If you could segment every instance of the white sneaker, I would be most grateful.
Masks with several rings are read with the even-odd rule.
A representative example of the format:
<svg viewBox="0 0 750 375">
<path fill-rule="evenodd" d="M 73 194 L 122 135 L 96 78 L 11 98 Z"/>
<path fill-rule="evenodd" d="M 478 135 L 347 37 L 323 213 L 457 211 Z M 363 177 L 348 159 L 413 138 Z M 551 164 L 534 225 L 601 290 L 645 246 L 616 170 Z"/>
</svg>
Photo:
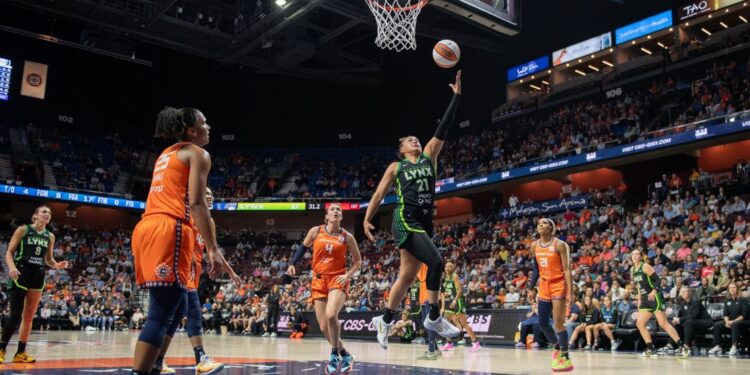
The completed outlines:
<svg viewBox="0 0 750 375">
<path fill-rule="evenodd" d="M 722 348 L 718 345 L 716 345 L 716 346 L 709 350 L 708 353 L 708 354 L 713 355 L 717 354 L 721 354 L 722 350 Z"/>
<path fill-rule="evenodd" d="M 737 345 L 732 345 L 728 353 L 728 355 L 736 355 L 738 354 L 738 350 L 736 346 Z"/>
<path fill-rule="evenodd" d="M 429 320 L 429 316 L 424 319 L 424 325 L 425 329 L 431 330 L 435 332 L 440 336 L 452 338 L 460 334 L 462 331 L 447 321 L 444 317 L 440 316 L 436 321 Z"/>
<path fill-rule="evenodd" d="M 393 324 L 387 324 L 383 319 L 383 315 L 372 318 L 371 322 L 374 326 L 377 332 L 377 338 L 378 342 L 383 349 L 387 349 L 388 345 L 388 333 L 390 329 Z"/>
<path fill-rule="evenodd" d="M 621 340 L 617 339 L 611 343 L 611 351 L 616 351 L 620 344 L 621 344 Z"/>
<path fill-rule="evenodd" d="M 277 337 L 277 333 L 275 332 L 274 332 L 270 334 L 270 337 Z"/>
<path fill-rule="evenodd" d="M 262 337 L 268 337 L 271 335 L 267 332 L 263 334 Z"/>
</svg>

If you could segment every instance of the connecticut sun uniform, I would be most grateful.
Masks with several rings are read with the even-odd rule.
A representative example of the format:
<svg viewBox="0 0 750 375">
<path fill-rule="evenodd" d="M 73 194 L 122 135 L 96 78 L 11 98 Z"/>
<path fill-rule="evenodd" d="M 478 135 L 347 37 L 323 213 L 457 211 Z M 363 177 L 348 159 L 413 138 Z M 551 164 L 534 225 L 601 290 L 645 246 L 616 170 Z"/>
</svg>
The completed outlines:
<svg viewBox="0 0 750 375">
<path fill-rule="evenodd" d="M 534 244 L 535 259 L 538 265 L 540 278 L 538 299 L 541 301 L 561 300 L 566 298 L 567 294 L 567 289 L 564 274 L 561 256 L 557 249 L 557 238 L 553 238 L 549 244 L 543 244 L 541 240 L 537 240 Z"/>
<path fill-rule="evenodd" d="M 199 285 L 199 281 L 202 273 L 202 259 L 206 246 L 202 236 L 198 233 L 196 236 L 196 241 L 193 254 L 193 257 L 191 261 L 190 272 L 187 284 L 187 291 L 197 291 Z"/>
<path fill-rule="evenodd" d="M 398 197 L 398 205 L 394 213 L 392 229 L 397 245 L 401 246 L 406 240 L 410 233 L 425 233 L 432 237 L 433 229 L 432 219 L 433 213 L 433 206 L 435 191 L 435 178 L 436 174 L 432 162 L 425 154 L 421 154 L 415 164 L 406 159 L 399 162 L 395 180 Z"/>
<path fill-rule="evenodd" d="M 178 151 L 192 143 L 185 142 L 176 144 L 165 149 L 155 162 L 152 181 L 147 200 L 145 212 L 133 231 L 132 242 L 137 284 L 141 287 L 148 287 L 177 285 L 187 289 L 193 260 L 197 232 L 193 227 L 190 214 L 188 194 L 188 180 L 190 167 L 177 158 Z"/>
<path fill-rule="evenodd" d="M 336 235 L 328 233 L 324 226 L 320 226 L 313 244 L 313 253 L 312 266 L 313 270 L 312 289 L 312 296 L 313 300 L 322 299 L 327 299 L 330 291 L 337 289 L 341 290 L 348 295 L 349 289 L 349 282 L 344 285 L 335 280 L 337 276 L 342 275 L 346 273 L 346 255 L 348 251 L 347 238 L 347 233 L 343 228 L 341 234 Z"/>
</svg>

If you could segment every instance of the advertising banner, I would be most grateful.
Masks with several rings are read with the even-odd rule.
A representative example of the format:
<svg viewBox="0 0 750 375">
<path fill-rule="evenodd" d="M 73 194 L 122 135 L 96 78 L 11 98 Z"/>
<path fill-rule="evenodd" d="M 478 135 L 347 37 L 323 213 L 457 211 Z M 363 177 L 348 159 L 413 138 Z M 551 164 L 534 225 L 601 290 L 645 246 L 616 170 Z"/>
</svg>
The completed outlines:
<svg viewBox="0 0 750 375">
<path fill-rule="evenodd" d="M 556 66 L 602 50 L 612 47 L 612 37 L 610 32 L 608 32 L 589 39 L 553 52 L 552 56 L 553 66 Z"/>
<path fill-rule="evenodd" d="M 548 56 L 544 56 L 534 60 L 517 66 L 512 68 L 507 71 L 507 81 L 510 82 L 545 70 L 549 68 L 549 60 Z"/>
<path fill-rule="evenodd" d="M 691 2 L 677 8 L 677 17 L 679 21 L 683 21 L 703 14 L 709 13 L 715 10 L 714 5 L 714 1 L 710 0 L 700 0 Z"/>
<path fill-rule="evenodd" d="M 615 40 L 617 45 L 630 41 L 649 34 L 673 26 L 672 10 L 668 10 L 663 12 L 631 24 L 619 28 L 615 30 Z"/>
<path fill-rule="evenodd" d="M 526 319 L 527 309 L 515 309 L 481 310 L 468 310 L 467 320 L 479 339 L 485 343 L 500 345 L 513 345 L 518 323 Z M 357 339 L 376 340 L 376 331 L 371 322 L 372 318 L 383 313 L 379 311 L 340 313 L 339 318 L 341 325 L 341 339 Z M 302 312 L 303 317 L 308 326 L 305 335 L 311 337 L 323 337 L 314 312 Z M 293 331 L 288 312 L 281 312 L 278 327 L 279 333 L 288 333 Z"/>
<path fill-rule="evenodd" d="M 567 209 L 576 209 L 584 207 L 588 205 L 590 201 L 590 197 L 587 193 L 576 197 L 567 198 L 547 201 L 538 203 L 526 204 L 500 210 L 499 215 L 504 219 L 513 219 L 517 217 L 530 216 L 564 211 Z"/>
</svg>

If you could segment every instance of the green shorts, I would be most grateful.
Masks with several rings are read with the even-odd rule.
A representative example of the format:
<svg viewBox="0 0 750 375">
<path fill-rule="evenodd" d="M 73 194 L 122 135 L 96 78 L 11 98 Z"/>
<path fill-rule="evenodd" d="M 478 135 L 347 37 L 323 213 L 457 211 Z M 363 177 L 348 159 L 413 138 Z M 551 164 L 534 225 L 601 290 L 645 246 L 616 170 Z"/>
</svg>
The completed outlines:
<svg viewBox="0 0 750 375">
<path fill-rule="evenodd" d="M 454 310 L 450 310 L 449 307 L 444 310 L 444 313 L 447 314 L 460 315 L 458 314 L 466 315 L 467 313 L 467 309 L 465 301 L 463 297 L 458 299 L 456 309 Z"/>
<path fill-rule="evenodd" d="M 657 292 L 655 299 L 652 301 L 648 300 L 647 295 L 641 295 L 640 297 L 641 301 L 640 305 L 639 310 L 647 311 L 653 313 L 657 311 L 666 311 L 665 302 L 661 293 Z"/>
</svg>

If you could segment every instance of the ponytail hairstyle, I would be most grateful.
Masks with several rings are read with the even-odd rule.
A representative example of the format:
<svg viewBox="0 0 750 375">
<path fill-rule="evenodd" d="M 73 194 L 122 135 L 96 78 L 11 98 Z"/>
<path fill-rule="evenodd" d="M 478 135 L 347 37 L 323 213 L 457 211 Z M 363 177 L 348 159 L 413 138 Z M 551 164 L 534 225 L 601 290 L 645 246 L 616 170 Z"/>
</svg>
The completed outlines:
<svg viewBox="0 0 750 375">
<path fill-rule="evenodd" d="M 546 222 L 546 223 L 551 226 L 551 234 L 553 237 L 556 233 L 556 225 L 554 221 L 550 218 L 543 218 L 539 220 Z"/>
<path fill-rule="evenodd" d="M 51 208 L 47 205 L 46 204 L 42 204 L 35 209 L 34 212 L 31 217 L 31 223 L 34 224 L 35 224 L 37 215 L 42 208 L 46 208 L 50 210 L 51 213 Z"/>
<path fill-rule="evenodd" d="M 198 119 L 199 110 L 191 107 L 185 107 L 178 109 L 167 106 L 159 112 L 156 123 L 156 127 L 154 137 L 165 139 L 175 139 L 179 141 L 187 141 L 187 136 L 186 132 L 187 128 L 195 126 Z"/>
</svg>

